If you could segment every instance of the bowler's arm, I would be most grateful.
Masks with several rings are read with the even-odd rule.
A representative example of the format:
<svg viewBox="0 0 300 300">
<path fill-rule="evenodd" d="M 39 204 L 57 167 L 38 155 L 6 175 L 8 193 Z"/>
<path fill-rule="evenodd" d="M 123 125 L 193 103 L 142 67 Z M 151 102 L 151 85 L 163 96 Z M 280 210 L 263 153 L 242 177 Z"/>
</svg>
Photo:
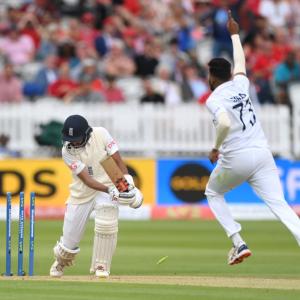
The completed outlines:
<svg viewBox="0 0 300 300">
<path fill-rule="evenodd" d="M 246 77 L 246 64 L 244 52 L 241 43 L 239 35 L 239 27 L 238 23 L 234 20 L 231 14 L 231 11 L 228 11 L 228 15 L 229 19 L 227 25 L 228 30 L 231 36 L 233 48 L 233 53 L 234 65 L 233 74 L 236 75 L 240 74 L 241 75 L 245 75 Z"/>
</svg>

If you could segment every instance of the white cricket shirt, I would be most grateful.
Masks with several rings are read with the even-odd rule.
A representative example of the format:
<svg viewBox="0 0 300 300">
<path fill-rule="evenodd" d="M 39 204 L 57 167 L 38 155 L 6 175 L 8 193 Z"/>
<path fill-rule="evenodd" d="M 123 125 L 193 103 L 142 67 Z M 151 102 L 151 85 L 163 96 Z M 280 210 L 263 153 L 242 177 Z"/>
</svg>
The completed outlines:
<svg viewBox="0 0 300 300">
<path fill-rule="evenodd" d="M 238 151 L 254 147 L 263 148 L 268 147 L 268 143 L 256 114 L 249 96 L 249 81 L 247 77 L 243 75 L 235 75 L 233 80 L 225 82 L 216 88 L 209 97 L 206 104 L 213 117 L 213 121 L 216 127 L 218 116 L 221 112 L 226 112 L 231 120 L 231 125 L 230 130 L 220 149 L 223 154 L 233 151 Z"/>
<path fill-rule="evenodd" d="M 62 157 L 67 166 L 69 167 L 72 173 L 72 182 L 69 187 L 70 191 L 70 195 L 66 203 L 79 204 L 87 202 L 94 198 L 98 191 L 92 189 L 85 185 L 77 175 L 86 167 L 87 167 L 90 176 L 101 183 L 107 186 L 113 186 L 113 184 L 101 165 L 100 162 L 118 151 L 118 146 L 107 130 L 102 127 L 93 127 L 93 130 L 89 139 L 89 140 L 85 146 L 83 151 L 75 155 L 69 153 L 64 145 L 62 149 Z"/>
</svg>

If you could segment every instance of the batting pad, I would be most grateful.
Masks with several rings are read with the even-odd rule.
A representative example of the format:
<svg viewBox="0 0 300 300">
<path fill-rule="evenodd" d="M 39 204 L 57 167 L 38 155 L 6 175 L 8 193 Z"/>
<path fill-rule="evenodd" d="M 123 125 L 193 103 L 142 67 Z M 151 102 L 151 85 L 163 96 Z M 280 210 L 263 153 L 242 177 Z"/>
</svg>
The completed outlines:
<svg viewBox="0 0 300 300">
<path fill-rule="evenodd" d="M 77 248 L 73 250 L 67 248 L 63 245 L 61 241 L 59 242 L 57 242 L 56 246 L 53 248 L 54 254 L 55 257 L 60 264 L 64 266 L 71 266 L 73 263 L 75 256 L 80 252 L 80 248 Z"/>
<path fill-rule="evenodd" d="M 92 260 L 90 271 L 92 273 L 94 273 L 98 266 L 102 266 L 106 271 L 110 272 L 111 263 L 113 255 L 115 251 L 117 243 L 118 223 L 118 206 L 114 204 L 101 204 L 96 207 L 95 214 L 95 231 Z"/>
</svg>

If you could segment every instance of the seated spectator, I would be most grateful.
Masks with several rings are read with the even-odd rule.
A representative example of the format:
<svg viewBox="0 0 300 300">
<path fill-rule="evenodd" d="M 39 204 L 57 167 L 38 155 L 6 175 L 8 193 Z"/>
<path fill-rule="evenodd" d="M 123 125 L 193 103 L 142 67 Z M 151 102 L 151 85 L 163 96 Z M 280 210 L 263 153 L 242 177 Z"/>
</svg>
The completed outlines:
<svg viewBox="0 0 300 300">
<path fill-rule="evenodd" d="M 103 87 L 103 84 L 100 78 L 100 72 L 98 71 L 97 62 L 95 59 L 91 58 L 84 58 L 81 62 L 79 66 L 76 69 L 78 70 L 72 70 L 73 77 L 76 81 L 80 81 L 81 79 L 87 75 L 91 77 L 92 79 L 92 86 L 93 90 L 97 91 L 101 91 Z"/>
<path fill-rule="evenodd" d="M 53 83 L 49 85 L 48 90 L 48 94 L 54 97 L 58 98 L 63 99 L 73 92 L 78 88 L 78 83 L 73 80 L 70 76 L 70 70 L 68 62 L 65 62 L 60 66 L 58 79 L 53 82 Z"/>
<path fill-rule="evenodd" d="M 177 34 L 178 44 L 181 51 L 188 52 L 195 48 L 196 46 L 196 42 L 193 37 L 192 33 L 193 27 L 189 25 L 186 19 L 184 18 L 180 18 L 179 21 L 179 26 L 180 26 Z"/>
<path fill-rule="evenodd" d="M 296 60 L 296 54 L 294 51 L 290 51 L 283 62 L 277 66 L 274 72 L 274 80 L 276 92 L 277 100 L 280 104 L 286 104 L 290 105 L 290 101 L 288 95 L 288 86 L 291 82 L 296 81 L 300 81 L 300 65 Z"/>
<path fill-rule="evenodd" d="M 24 15 L 24 16 L 20 21 L 18 25 L 20 29 L 20 31 L 22 35 L 26 35 L 31 38 L 35 48 L 35 52 L 37 51 L 40 45 L 41 39 L 41 38 L 39 30 L 39 23 L 37 19 L 33 14 L 29 13 L 28 13 Z"/>
<path fill-rule="evenodd" d="M 73 68 L 79 64 L 79 60 L 77 56 L 76 55 L 76 51 L 75 44 L 70 40 L 64 40 L 63 42 L 59 44 L 57 49 L 57 53 L 59 60 L 59 64 L 66 62 L 68 62 L 70 66 L 70 68 Z"/>
<path fill-rule="evenodd" d="M 115 77 L 111 76 L 107 76 L 106 84 L 104 86 L 103 91 L 103 95 L 107 103 L 120 103 L 125 101 L 125 99 L 124 95 L 122 91 L 116 84 Z"/>
<path fill-rule="evenodd" d="M 12 25 L 9 29 L 8 35 L 0 38 L 0 53 L 6 56 L 10 60 L 13 65 L 17 66 L 25 64 L 30 62 L 34 59 L 35 51 L 34 44 L 31 38 L 26 35 L 22 35 L 16 25 Z"/>
<path fill-rule="evenodd" d="M 92 84 L 93 80 L 93 77 L 87 74 L 86 75 L 82 77 L 79 83 L 79 87 L 68 94 L 64 99 L 66 103 L 73 102 L 82 102 L 86 103 L 91 102 L 99 103 L 105 101 L 103 94 L 101 92 L 93 90 Z"/>
<path fill-rule="evenodd" d="M 36 57 L 39 60 L 43 61 L 47 56 L 52 55 L 56 55 L 59 41 L 59 28 L 56 24 L 52 23 L 47 26 L 42 33 L 42 36 L 40 45 L 37 52 Z"/>
<path fill-rule="evenodd" d="M 113 18 L 108 18 L 104 21 L 103 28 L 103 29 L 101 33 L 96 36 L 94 43 L 95 43 L 95 47 L 97 52 L 100 57 L 103 57 L 110 51 L 112 43 L 116 36 L 116 29 L 114 25 L 114 21 Z"/>
<path fill-rule="evenodd" d="M 150 79 L 144 79 L 143 83 L 143 87 L 145 92 L 143 96 L 141 97 L 140 101 L 142 104 L 147 103 L 164 103 L 165 101 L 164 97 L 160 94 L 155 91 L 154 91 L 152 83 Z"/>
<path fill-rule="evenodd" d="M 229 5 L 229 1 L 223 0 L 219 1 L 219 6 L 215 7 L 212 17 L 213 26 L 212 31 L 214 40 L 213 43 L 213 55 L 214 57 L 218 57 L 225 54 L 229 57 L 232 57 L 232 44 L 230 35 L 227 29 L 228 13 Z"/>
<path fill-rule="evenodd" d="M 153 48 L 155 46 L 148 42 L 144 44 L 144 53 L 136 56 L 135 59 L 135 63 L 137 68 L 136 71 L 136 75 L 143 77 L 151 75 L 154 75 L 155 69 L 158 64 L 158 60 L 156 56 L 156 54 Z"/>
<path fill-rule="evenodd" d="M 53 55 L 49 55 L 45 60 L 44 65 L 38 72 L 34 78 L 31 82 L 27 82 L 24 84 L 23 91 L 24 95 L 32 98 L 38 96 L 42 96 L 46 94 L 48 90 L 48 87 L 58 79 L 57 66 L 57 57 Z"/>
<path fill-rule="evenodd" d="M 188 102 L 199 98 L 208 91 L 208 87 L 204 80 L 203 80 L 199 77 L 197 73 L 197 69 L 192 65 L 188 65 L 184 68 L 183 73 L 183 81 L 181 85 L 182 93 L 184 101 Z"/>
<path fill-rule="evenodd" d="M 158 76 L 153 79 L 153 83 L 154 89 L 155 91 L 163 96 L 167 105 L 174 105 L 179 104 L 183 101 L 181 101 L 181 96 L 179 88 L 177 84 L 171 80 L 171 72 L 168 66 L 162 65 L 158 66 L 158 67 L 156 72 Z"/>
<path fill-rule="evenodd" d="M 270 24 L 271 25 L 275 27 L 284 27 L 292 13 L 290 5 L 288 1 L 276 0 L 262 0 L 260 3 L 259 10 L 259 14 L 267 18 Z"/>
<path fill-rule="evenodd" d="M 15 76 L 14 72 L 14 68 L 12 64 L 8 61 L 5 61 L 2 73 L 0 75 L 0 103 L 5 103 L 3 102 L 12 103 L 18 103 L 22 101 L 23 100 L 22 87 L 22 83 L 19 78 Z"/>
<path fill-rule="evenodd" d="M 80 20 L 74 18 L 69 20 L 68 25 L 68 37 L 73 41 L 76 43 L 80 42 L 84 42 L 87 48 L 93 48 L 94 46 L 94 41 L 98 34 L 97 30 L 94 27 L 94 23 L 95 19 L 93 14 L 91 12 L 87 12 L 82 15 L 81 19 L 81 23 Z"/>
<path fill-rule="evenodd" d="M 124 77 L 131 76 L 134 74 L 136 67 L 133 60 L 128 56 L 124 53 L 124 46 L 122 41 L 120 40 L 116 40 L 116 39 L 112 42 L 112 46 L 110 51 L 105 57 L 103 62 L 105 74 L 108 75 L 118 77 Z"/>
</svg>

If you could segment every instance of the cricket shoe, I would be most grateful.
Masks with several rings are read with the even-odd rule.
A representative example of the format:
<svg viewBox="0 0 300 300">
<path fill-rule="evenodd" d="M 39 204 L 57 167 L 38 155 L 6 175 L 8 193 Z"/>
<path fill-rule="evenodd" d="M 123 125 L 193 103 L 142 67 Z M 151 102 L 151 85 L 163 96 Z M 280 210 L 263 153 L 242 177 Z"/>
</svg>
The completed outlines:
<svg viewBox="0 0 300 300">
<path fill-rule="evenodd" d="M 64 274 L 63 273 L 64 266 L 60 264 L 56 259 L 55 261 L 52 265 L 50 269 L 50 276 L 53 277 L 60 277 Z"/>
<path fill-rule="evenodd" d="M 244 259 L 252 255 L 251 251 L 248 248 L 246 244 L 241 244 L 240 246 L 234 247 L 229 251 L 228 256 L 228 264 L 231 265 L 242 263 Z"/>
<path fill-rule="evenodd" d="M 103 265 L 99 265 L 99 267 L 98 265 L 95 271 L 95 276 L 98 278 L 108 278 L 110 274 L 109 271 L 105 270 L 104 266 Z"/>
</svg>

